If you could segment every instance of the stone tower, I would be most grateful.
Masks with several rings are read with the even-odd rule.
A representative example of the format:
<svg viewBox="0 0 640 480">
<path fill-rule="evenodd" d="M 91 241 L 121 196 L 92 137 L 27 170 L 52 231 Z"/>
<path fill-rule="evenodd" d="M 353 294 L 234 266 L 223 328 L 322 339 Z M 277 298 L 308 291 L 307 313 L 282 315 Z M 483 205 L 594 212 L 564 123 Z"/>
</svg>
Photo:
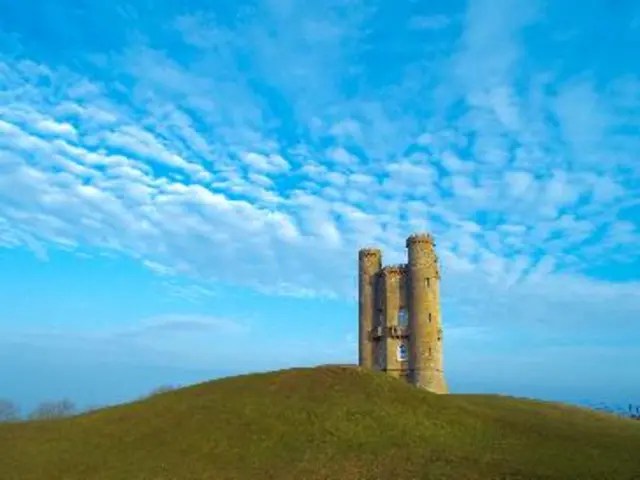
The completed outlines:
<svg viewBox="0 0 640 480">
<path fill-rule="evenodd" d="M 366 248 L 359 251 L 359 366 L 384 371 L 390 375 L 402 378 L 417 386 L 436 393 L 447 393 L 448 389 L 444 377 L 443 367 L 442 328 L 439 300 L 439 283 L 440 277 L 434 241 L 430 234 L 413 234 L 407 240 L 408 264 L 382 266 L 382 255 L 379 249 Z"/>
<path fill-rule="evenodd" d="M 375 323 L 374 319 L 376 294 L 375 293 L 376 283 L 381 267 L 381 251 L 378 249 L 363 249 L 359 251 L 359 365 L 366 368 L 374 368 L 375 354 L 373 347 L 373 343 L 369 341 L 369 337 L 373 328 Z"/>
</svg>

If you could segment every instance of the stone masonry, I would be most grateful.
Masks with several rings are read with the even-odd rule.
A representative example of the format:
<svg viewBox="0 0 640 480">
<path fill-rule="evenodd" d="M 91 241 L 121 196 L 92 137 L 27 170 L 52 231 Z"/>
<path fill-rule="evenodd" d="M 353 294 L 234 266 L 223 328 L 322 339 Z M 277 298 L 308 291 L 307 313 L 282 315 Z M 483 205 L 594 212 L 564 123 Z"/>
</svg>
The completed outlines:
<svg viewBox="0 0 640 480">
<path fill-rule="evenodd" d="M 448 393 L 443 370 L 443 339 L 439 300 L 439 285 L 440 275 L 433 237 L 428 234 L 415 234 L 407 237 L 408 264 L 382 266 L 382 252 L 374 247 L 359 250 L 359 363 L 361 367 L 383 371 L 390 375 L 402 378 L 414 385 L 436 393 Z"/>
</svg>

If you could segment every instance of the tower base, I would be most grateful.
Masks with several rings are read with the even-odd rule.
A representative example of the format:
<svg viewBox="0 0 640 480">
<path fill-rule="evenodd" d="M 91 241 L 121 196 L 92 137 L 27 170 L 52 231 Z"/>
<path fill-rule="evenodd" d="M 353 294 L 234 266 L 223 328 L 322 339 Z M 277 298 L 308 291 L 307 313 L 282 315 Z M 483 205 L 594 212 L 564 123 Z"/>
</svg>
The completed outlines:
<svg viewBox="0 0 640 480">
<path fill-rule="evenodd" d="M 449 392 L 447 384 L 442 373 L 424 378 L 417 378 L 414 384 L 419 388 L 438 394 L 448 394 Z"/>
</svg>

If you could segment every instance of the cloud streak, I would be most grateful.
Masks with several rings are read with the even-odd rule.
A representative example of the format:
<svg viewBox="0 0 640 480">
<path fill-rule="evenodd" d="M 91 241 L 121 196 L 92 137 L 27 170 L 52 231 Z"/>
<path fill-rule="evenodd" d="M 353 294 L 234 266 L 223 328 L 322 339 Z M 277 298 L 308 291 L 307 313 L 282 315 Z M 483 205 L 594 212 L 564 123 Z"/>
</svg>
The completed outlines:
<svg viewBox="0 0 640 480">
<path fill-rule="evenodd" d="M 548 31 L 538 4 L 473 1 L 465 14 L 406 17 L 407 32 L 392 32 L 378 21 L 384 13 L 355 0 L 348 7 L 304 8 L 285 1 L 264 2 L 256 9 L 240 9 L 238 23 L 211 12 L 176 12 L 164 32 L 176 46 L 171 55 L 158 45 L 160 33 L 152 28 L 137 31 L 130 43 L 107 54 L 83 56 L 93 62 L 91 72 L 22 54 L 0 57 L 0 245 L 7 248 L 25 247 L 44 258 L 49 247 L 80 252 L 93 248 L 129 256 L 162 275 L 184 275 L 210 282 L 251 288 L 274 295 L 351 298 L 355 290 L 355 250 L 368 243 L 382 246 L 389 261 L 402 260 L 403 238 L 416 229 L 435 233 L 443 262 L 445 299 L 456 322 L 499 328 L 514 321 L 574 328 L 582 323 L 601 329 L 603 316 L 613 325 L 628 325 L 640 312 L 636 283 L 618 283 L 590 269 L 637 261 L 639 172 L 640 81 L 634 73 L 604 78 L 588 63 L 561 77 L 533 46 L 531 34 Z M 414 48 L 399 57 L 392 45 L 415 45 L 435 34 L 442 35 L 440 47 L 429 54 Z"/>
</svg>

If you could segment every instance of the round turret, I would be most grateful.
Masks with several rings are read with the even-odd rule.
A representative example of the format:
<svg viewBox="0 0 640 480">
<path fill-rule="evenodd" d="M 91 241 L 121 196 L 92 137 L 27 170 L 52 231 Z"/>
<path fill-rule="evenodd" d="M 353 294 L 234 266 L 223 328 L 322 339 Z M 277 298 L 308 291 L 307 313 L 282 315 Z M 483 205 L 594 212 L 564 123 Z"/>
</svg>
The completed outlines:
<svg viewBox="0 0 640 480">
<path fill-rule="evenodd" d="M 411 336 L 409 360 L 413 383 L 418 386 L 436 392 L 445 393 L 447 389 L 444 379 L 442 360 L 442 347 L 441 324 L 439 300 L 439 273 L 434 238 L 429 234 L 414 234 L 407 238 L 406 244 L 408 251 L 408 273 L 409 287 L 407 295 L 407 301 L 409 308 L 409 329 Z"/>
<path fill-rule="evenodd" d="M 374 346 L 372 340 L 372 332 L 375 326 L 375 300 L 376 302 L 375 290 L 376 278 L 382 267 L 382 253 L 380 249 L 374 248 L 363 248 L 358 252 L 359 266 L 359 366 L 367 368 L 374 368 L 375 359 Z"/>
<path fill-rule="evenodd" d="M 435 250 L 435 242 L 433 238 L 430 234 L 423 233 L 421 234 L 414 234 L 408 237 L 406 241 L 406 246 L 408 250 L 408 263 L 410 267 L 415 268 L 418 266 L 430 267 L 435 276 L 439 276 L 437 264 L 437 256 Z"/>
</svg>

